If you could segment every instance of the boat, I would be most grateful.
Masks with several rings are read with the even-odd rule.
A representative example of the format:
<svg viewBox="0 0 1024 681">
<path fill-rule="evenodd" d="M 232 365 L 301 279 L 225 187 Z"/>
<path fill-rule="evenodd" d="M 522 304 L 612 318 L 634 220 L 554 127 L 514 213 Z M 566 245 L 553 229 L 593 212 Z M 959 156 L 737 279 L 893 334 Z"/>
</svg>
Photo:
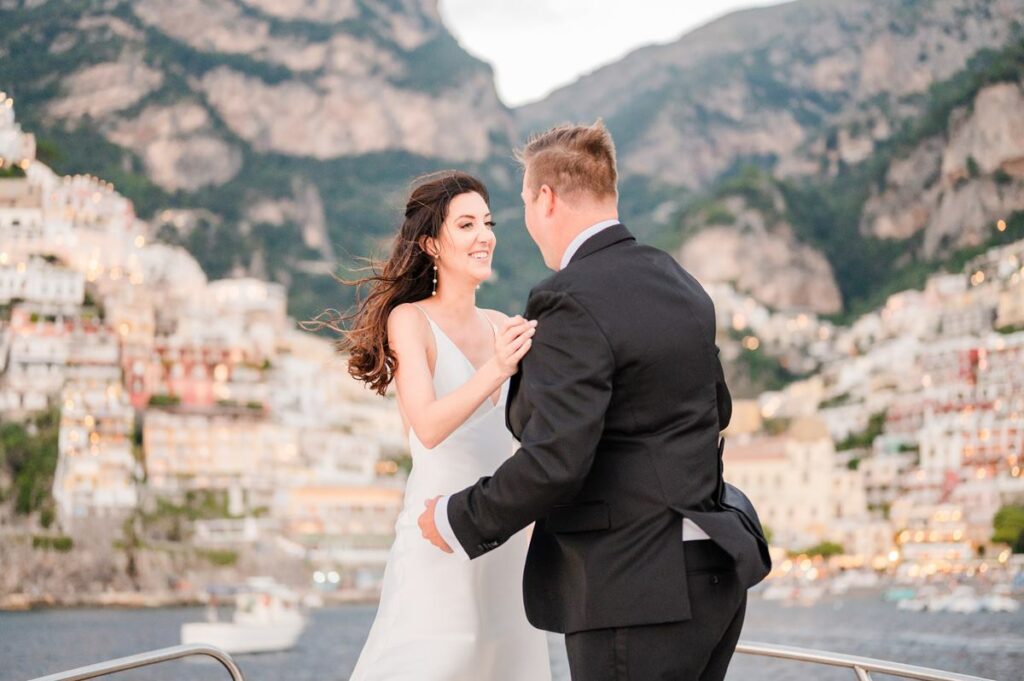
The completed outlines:
<svg viewBox="0 0 1024 681">
<path fill-rule="evenodd" d="M 181 627 L 181 641 L 182 645 L 201 644 L 213 646 L 230 654 L 241 654 L 283 651 L 293 647 L 306 627 L 307 619 L 300 608 L 300 600 L 297 594 L 269 578 L 258 577 L 249 579 L 235 597 L 235 608 L 231 621 L 218 621 L 215 601 L 210 603 L 207 612 L 209 621 L 184 623 Z"/>
<path fill-rule="evenodd" d="M 904 601 L 913 599 L 917 593 L 915 589 L 907 587 L 892 587 L 884 592 L 883 599 L 888 602 L 895 602 L 899 603 Z"/>
<path fill-rule="evenodd" d="M 838 573 L 828 584 L 829 593 L 836 595 L 847 593 L 850 589 L 872 589 L 877 587 L 880 580 L 876 572 L 866 570 L 849 570 Z"/>
<path fill-rule="evenodd" d="M 1021 607 L 1019 602 L 1008 596 L 994 593 L 982 598 L 982 609 L 991 612 L 1005 612 L 1010 613 L 1018 611 Z"/>
<path fill-rule="evenodd" d="M 898 601 L 897 604 L 898 609 L 914 612 L 924 612 L 928 607 L 928 603 L 926 600 L 917 598 L 906 598 Z"/>
<path fill-rule="evenodd" d="M 986 595 L 977 595 L 974 589 L 968 586 L 958 586 L 949 594 L 939 594 L 931 590 L 922 590 L 918 597 L 902 599 L 897 602 L 898 609 L 916 612 L 944 612 L 962 614 L 972 614 L 983 611 L 992 612 L 1015 612 L 1020 609 L 1020 603 L 998 588 Z"/>
</svg>

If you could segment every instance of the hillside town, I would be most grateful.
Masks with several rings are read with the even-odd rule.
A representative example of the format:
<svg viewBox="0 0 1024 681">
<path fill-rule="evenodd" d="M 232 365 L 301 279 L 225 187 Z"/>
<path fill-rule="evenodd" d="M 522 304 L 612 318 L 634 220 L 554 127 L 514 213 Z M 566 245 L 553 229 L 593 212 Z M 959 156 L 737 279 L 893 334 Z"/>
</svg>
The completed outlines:
<svg viewBox="0 0 1024 681">
<path fill-rule="evenodd" d="M 809 313 L 774 313 L 726 286 L 713 286 L 721 331 L 741 338 L 722 352 L 726 362 L 738 353 L 762 350 L 810 376 L 737 407 L 726 445 L 726 475 L 752 496 L 778 544 L 793 551 L 827 541 L 841 544 L 851 564 L 881 567 L 900 561 L 930 572 L 947 571 L 979 557 L 1007 557 L 1006 546 L 992 544 L 993 518 L 1002 506 L 1019 503 L 1024 491 L 1024 241 L 990 249 L 967 263 L 963 272 L 932 274 L 923 289 L 892 294 L 881 309 L 862 316 L 849 327 L 838 327 Z M 1001 220 L 992 229 L 1005 230 Z"/>
<path fill-rule="evenodd" d="M 245 546 L 277 536 L 299 554 L 350 569 L 381 570 L 402 498 L 400 460 L 405 448 L 396 407 L 354 382 L 329 340 L 299 330 L 286 313 L 283 286 L 245 278 L 209 282 L 195 259 L 183 249 L 152 242 L 148 225 L 136 217 L 132 204 L 101 179 L 84 175 L 60 177 L 35 159 L 35 139 L 16 124 L 11 100 L 0 93 L 0 173 L 0 237 L 0 422 L 18 422 L 51 408 L 59 409 L 58 458 L 51 491 L 57 529 L 69 536 L 104 523 L 116 527 L 137 508 L 213 490 L 224 498 L 223 517 L 195 519 L 193 541 L 212 546 Z"/>
<path fill-rule="evenodd" d="M 271 541 L 316 570 L 316 580 L 370 591 L 379 579 L 401 505 L 407 454 L 397 407 L 355 383 L 329 340 L 297 329 L 287 314 L 284 286 L 247 277 L 210 281 L 188 251 L 156 242 L 149 225 L 135 215 L 132 203 L 100 177 L 58 175 L 36 158 L 35 138 L 17 124 L 12 100 L 0 93 L 0 421 L 22 422 L 46 410 L 59 410 L 58 454 L 52 487 L 52 519 L 41 534 L 70 537 L 104 522 L 117 527 L 134 513 L 215 493 L 220 512 L 189 518 L 188 541 L 215 550 L 237 550 Z M 804 377 L 754 400 L 737 400 L 725 450 L 725 476 L 753 498 L 779 552 L 801 553 L 828 542 L 838 546 L 844 565 L 925 575 L 960 569 L 980 557 L 1006 562 L 1009 548 L 992 540 L 994 515 L 1024 494 L 1024 241 L 980 254 L 961 272 L 933 274 L 923 289 L 893 294 L 883 307 L 842 328 L 811 313 L 773 311 L 722 283 L 708 287 L 716 302 L 723 361 L 734 361 L 744 352 L 763 352 Z"/>
</svg>

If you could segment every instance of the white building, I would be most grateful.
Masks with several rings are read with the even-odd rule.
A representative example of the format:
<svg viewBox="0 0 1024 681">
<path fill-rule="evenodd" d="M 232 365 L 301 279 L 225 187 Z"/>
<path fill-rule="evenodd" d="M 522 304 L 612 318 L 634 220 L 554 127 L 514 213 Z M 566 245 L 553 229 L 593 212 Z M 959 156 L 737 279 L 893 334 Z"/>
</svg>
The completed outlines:
<svg viewBox="0 0 1024 681">
<path fill-rule="evenodd" d="M 3 159 L 4 163 L 12 165 L 34 160 L 36 156 L 36 147 L 34 135 L 23 132 L 21 126 L 16 122 L 12 99 L 4 92 L 0 91 L 0 159 Z"/>
<path fill-rule="evenodd" d="M 194 257 L 183 248 L 161 244 L 149 244 L 139 251 L 139 283 L 143 284 L 155 315 L 154 320 L 156 332 L 169 335 L 176 331 L 179 318 L 186 310 L 202 305 L 207 287 L 207 277 Z"/>
<path fill-rule="evenodd" d="M 832 439 L 821 421 L 813 417 L 796 420 L 785 435 L 728 442 L 725 453 L 725 477 L 748 495 L 755 505 L 761 519 L 772 531 L 774 544 L 793 549 L 803 549 L 822 541 L 841 539 L 837 521 L 847 520 L 868 523 L 865 492 L 860 474 L 837 465 Z"/>
<path fill-rule="evenodd" d="M 933 304 L 925 292 L 908 290 L 890 296 L 881 312 L 882 333 L 891 338 L 928 338 L 934 336 L 938 328 L 941 305 Z"/>
<path fill-rule="evenodd" d="M 914 467 L 915 454 L 911 452 L 893 453 L 879 453 L 876 448 L 875 454 L 860 461 L 858 469 L 862 476 L 868 506 L 877 508 L 889 506 L 904 492 L 903 481 L 906 473 Z"/>
<path fill-rule="evenodd" d="M 302 429 L 300 436 L 300 450 L 307 467 L 300 477 L 304 479 L 306 485 L 323 484 L 352 485 L 371 485 L 376 478 L 377 465 L 380 459 L 380 447 L 373 439 L 354 436 L 337 429 Z"/>
<path fill-rule="evenodd" d="M 1018 281 L 1007 288 L 1000 296 L 999 304 L 997 308 L 997 315 L 995 324 L 997 328 L 1012 327 L 1019 327 L 1024 328 L 1024 279 L 1018 274 Z"/>
<path fill-rule="evenodd" d="M 950 337 L 979 335 L 991 331 L 995 321 L 995 312 L 994 307 L 984 307 L 970 303 L 960 303 L 949 307 L 942 313 L 940 324 L 942 337 Z"/>
<path fill-rule="evenodd" d="M 71 315 L 75 313 L 84 300 L 85 292 L 85 277 L 79 272 L 55 265 L 41 258 L 32 257 L 26 260 L 14 261 L 7 257 L 7 264 L 0 264 L 0 305 L 8 304 L 16 300 L 23 301 L 46 313 Z"/>
<path fill-rule="evenodd" d="M 890 520 L 896 533 L 896 540 L 903 559 L 918 562 L 941 561 L 953 563 L 969 560 L 975 553 L 967 537 L 967 528 L 961 505 L 949 503 L 923 503 L 904 497 L 893 504 L 890 513 Z"/>
<path fill-rule="evenodd" d="M 58 442 L 58 463 L 54 477 L 53 494 L 61 521 L 66 528 L 79 519 L 89 517 L 105 517 L 121 515 L 133 509 L 138 501 L 135 479 L 141 476 L 141 470 L 133 455 L 132 440 L 134 413 L 119 383 L 95 382 L 74 382 L 68 384 L 62 394 L 61 423 Z"/>
<path fill-rule="evenodd" d="M 0 378 L 0 385 L 6 395 L 5 402 L 9 409 L 16 411 L 32 411 L 45 409 L 51 399 L 56 397 L 64 385 L 69 351 L 69 336 L 62 323 L 14 319 L 10 327 L 11 335 L 6 371 Z"/>
<path fill-rule="evenodd" d="M 379 585 L 390 547 L 394 539 L 394 528 L 402 508 L 404 494 L 401 489 L 372 486 L 317 485 L 282 489 L 274 500 L 273 515 L 282 523 L 285 534 L 307 548 L 307 557 L 314 562 L 336 566 L 357 580 L 355 586 L 370 587 Z"/>
<path fill-rule="evenodd" d="M 5 179 L 0 182 L 0 257 L 0 264 L 7 264 L 16 256 L 39 252 L 43 243 L 50 240 L 43 213 L 42 189 L 27 179 Z"/>
<path fill-rule="evenodd" d="M 244 496 L 244 506 L 249 509 L 269 506 L 276 490 L 288 486 L 301 479 L 304 467 L 300 456 L 298 431 L 294 428 L 273 422 L 244 409 L 162 411 L 151 409 L 146 412 L 144 424 L 144 452 L 149 485 L 159 492 L 173 494 L 192 489 L 239 490 Z"/>
</svg>

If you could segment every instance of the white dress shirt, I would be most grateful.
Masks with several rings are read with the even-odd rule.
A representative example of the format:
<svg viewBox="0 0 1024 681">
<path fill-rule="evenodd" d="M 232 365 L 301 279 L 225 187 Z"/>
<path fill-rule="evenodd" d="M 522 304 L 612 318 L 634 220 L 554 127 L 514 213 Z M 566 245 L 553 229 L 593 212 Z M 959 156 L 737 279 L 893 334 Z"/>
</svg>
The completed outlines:
<svg viewBox="0 0 1024 681">
<path fill-rule="evenodd" d="M 610 219 L 595 224 L 580 232 L 569 244 L 561 259 L 559 270 L 564 269 L 581 246 L 591 237 L 607 228 L 620 224 L 618 219 Z"/>
<path fill-rule="evenodd" d="M 436 528 L 444 540 L 453 550 L 457 556 L 468 559 L 468 555 L 456 537 L 450 523 L 447 512 L 449 494 L 440 498 L 435 508 L 434 519 Z M 620 224 L 619 219 L 610 219 L 595 224 L 580 232 L 569 244 L 561 259 L 559 270 L 564 269 L 578 250 L 588 239 L 607 228 Z M 682 524 L 682 541 L 704 540 L 711 538 L 699 526 L 688 518 L 684 518 Z"/>
</svg>

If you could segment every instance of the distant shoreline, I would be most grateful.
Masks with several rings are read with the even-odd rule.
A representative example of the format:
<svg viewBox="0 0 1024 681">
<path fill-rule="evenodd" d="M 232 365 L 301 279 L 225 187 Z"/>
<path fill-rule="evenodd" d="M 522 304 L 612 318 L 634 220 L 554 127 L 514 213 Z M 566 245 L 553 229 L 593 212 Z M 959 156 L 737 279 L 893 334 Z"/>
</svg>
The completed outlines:
<svg viewBox="0 0 1024 681">
<path fill-rule="evenodd" d="M 150 609 L 170 607 L 196 606 L 205 604 L 197 595 L 167 595 L 132 592 L 110 592 L 110 593 L 87 595 L 74 598 L 57 598 L 50 596 L 33 596 L 26 594 L 10 594 L 0 599 L 0 612 L 15 612 L 39 610 L 76 609 L 99 607 L 118 609 Z"/>
<path fill-rule="evenodd" d="M 209 600 L 198 594 L 181 594 L 142 592 L 109 592 L 105 593 L 86 595 L 74 598 L 57 598 L 50 596 L 32 596 L 28 594 L 9 594 L 0 598 L 0 612 L 23 612 L 49 610 L 72 610 L 92 608 L 103 608 L 129 610 L 158 609 L 180 607 L 198 607 L 207 605 Z M 356 591 L 340 591 L 319 594 L 327 605 L 376 604 L 380 596 Z M 219 605 L 230 606 L 234 602 L 229 598 L 224 598 Z"/>
</svg>

